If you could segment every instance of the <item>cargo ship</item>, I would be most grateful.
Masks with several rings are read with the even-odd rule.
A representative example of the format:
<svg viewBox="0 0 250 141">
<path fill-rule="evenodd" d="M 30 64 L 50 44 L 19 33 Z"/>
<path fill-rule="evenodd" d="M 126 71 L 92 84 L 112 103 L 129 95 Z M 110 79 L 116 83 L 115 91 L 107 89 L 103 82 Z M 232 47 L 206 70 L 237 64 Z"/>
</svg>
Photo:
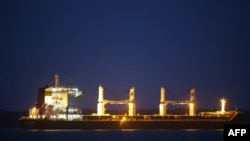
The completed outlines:
<svg viewBox="0 0 250 141">
<path fill-rule="evenodd" d="M 207 111 L 196 113 L 196 107 L 195 88 L 191 88 L 189 95 L 190 99 L 186 100 L 175 101 L 173 100 L 165 100 L 166 90 L 163 86 L 160 89 L 160 94 L 159 113 L 151 115 L 141 115 L 136 112 L 135 92 L 135 88 L 131 87 L 129 91 L 129 98 L 125 100 L 109 100 L 104 98 L 104 89 L 102 85 L 99 86 L 99 95 L 97 103 L 97 112 L 87 115 L 83 113 L 81 109 L 77 104 L 76 100 L 83 95 L 82 91 L 78 90 L 78 88 L 59 86 L 59 77 L 56 73 L 55 78 L 55 86 L 47 86 L 43 87 L 38 90 L 38 97 L 35 106 L 29 109 L 29 115 L 19 118 L 20 127 L 27 129 L 36 129 L 40 130 L 55 129 L 82 129 L 86 130 L 91 129 L 95 130 L 102 129 L 223 129 L 225 124 L 229 124 L 236 123 L 240 112 L 236 110 L 226 111 L 225 106 L 227 100 L 224 98 L 220 99 L 221 105 L 221 109 L 217 111 Z M 106 104 L 123 104 L 128 105 L 128 112 L 123 115 L 112 115 L 106 112 Z M 188 114 L 179 115 L 168 113 L 168 104 L 180 105 L 188 105 Z"/>
</svg>

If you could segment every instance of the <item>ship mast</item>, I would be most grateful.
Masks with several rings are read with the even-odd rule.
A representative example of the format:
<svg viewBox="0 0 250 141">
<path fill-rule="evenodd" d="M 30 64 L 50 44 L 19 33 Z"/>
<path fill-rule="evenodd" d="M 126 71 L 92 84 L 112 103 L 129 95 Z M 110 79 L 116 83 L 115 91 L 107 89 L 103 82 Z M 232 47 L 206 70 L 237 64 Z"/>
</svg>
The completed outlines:
<svg viewBox="0 0 250 141">
<path fill-rule="evenodd" d="M 55 87 L 56 89 L 59 85 L 59 75 L 57 74 L 54 75 L 55 81 Z"/>
</svg>

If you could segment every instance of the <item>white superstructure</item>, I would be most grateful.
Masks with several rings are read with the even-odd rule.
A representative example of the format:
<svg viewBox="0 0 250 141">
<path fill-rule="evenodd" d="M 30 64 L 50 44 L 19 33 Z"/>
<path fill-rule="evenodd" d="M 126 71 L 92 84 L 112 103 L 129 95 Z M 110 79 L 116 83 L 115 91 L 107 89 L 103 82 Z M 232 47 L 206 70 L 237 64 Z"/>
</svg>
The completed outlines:
<svg viewBox="0 0 250 141">
<path fill-rule="evenodd" d="M 73 88 L 60 86 L 59 83 L 59 77 L 56 73 L 55 78 L 55 86 L 53 87 L 49 87 L 45 88 L 44 97 L 44 102 L 42 106 L 38 108 L 36 107 L 32 107 L 29 111 L 30 118 L 41 118 L 52 119 L 59 120 L 57 119 L 64 120 L 81 120 L 81 110 L 76 104 L 77 97 L 81 96 L 82 92 L 77 89 L 79 88 Z"/>
</svg>

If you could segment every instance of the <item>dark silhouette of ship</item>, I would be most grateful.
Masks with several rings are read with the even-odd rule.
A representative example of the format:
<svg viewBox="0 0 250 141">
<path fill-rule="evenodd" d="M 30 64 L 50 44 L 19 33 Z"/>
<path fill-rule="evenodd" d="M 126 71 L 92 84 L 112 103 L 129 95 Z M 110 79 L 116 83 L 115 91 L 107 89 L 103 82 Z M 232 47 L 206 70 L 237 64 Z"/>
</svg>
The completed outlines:
<svg viewBox="0 0 250 141">
<path fill-rule="evenodd" d="M 129 93 L 129 98 L 125 100 L 108 100 L 104 98 L 104 90 L 103 86 L 99 85 L 99 94 L 97 106 L 97 113 L 87 115 L 83 114 L 81 108 L 77 106 L 77 99 L 84 94 L 76 88 L 72 87 L 64 87 L 59 85 L 59 76 L 55 74 L 55 86 L 46 86 L 38 90 L 38 96 L 36 105 L 29 109 L 29 116 L 20 118 L 19 122 L 22 128 L 29 129 L 223 129 L 225 124 L 230 124 L 237 123 L 241 114 L 238 110 L 225 111 L 225 105 L 227 100 L 224 98 L 220 99 L 221 105 L 221 109 L 218 111 L 196 113 L 196 105 L 195 90 L 193 87 L 190 91 L 190 98 L 186 100 L 175 101 L 171 100 L 165 100 L 165 88 L 161 86 L 159 112 L 158 114 L 146 115 L 140 115 L 136 113 L 135 88 L 131 86 Z M 111 115 L 106 112 L 105 104 L 124 104 L 128 105 L 128 112 L 124 115 Z M 189 109 L 188 114 L 180 115 L 174 115 L 167 113 L 168 105 L 171 104 L 175 104 L 188 105 Z"/>
</svg>

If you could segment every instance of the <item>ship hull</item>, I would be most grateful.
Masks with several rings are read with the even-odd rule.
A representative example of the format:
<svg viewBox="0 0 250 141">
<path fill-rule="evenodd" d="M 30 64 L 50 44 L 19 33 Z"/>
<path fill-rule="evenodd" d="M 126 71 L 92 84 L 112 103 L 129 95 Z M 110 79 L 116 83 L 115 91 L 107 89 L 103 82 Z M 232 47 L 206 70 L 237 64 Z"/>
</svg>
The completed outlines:
<svg viewBox="0 0 250 141">
<path fill-rule="evenodd" d="M 60 121 L 44 120 L 40 120 L 24 119 L 19 121 L 22 128 L 29 129 L 223 129 L 224 125 L 232 123 L 233 122 L 227 121 Z"/>
</svg>

